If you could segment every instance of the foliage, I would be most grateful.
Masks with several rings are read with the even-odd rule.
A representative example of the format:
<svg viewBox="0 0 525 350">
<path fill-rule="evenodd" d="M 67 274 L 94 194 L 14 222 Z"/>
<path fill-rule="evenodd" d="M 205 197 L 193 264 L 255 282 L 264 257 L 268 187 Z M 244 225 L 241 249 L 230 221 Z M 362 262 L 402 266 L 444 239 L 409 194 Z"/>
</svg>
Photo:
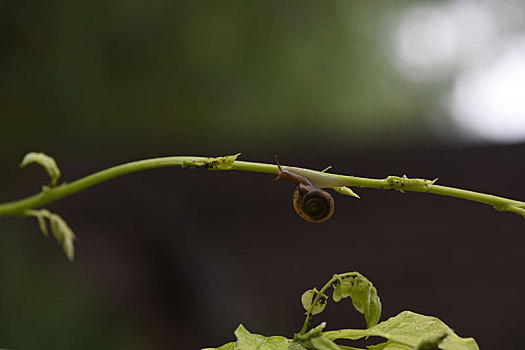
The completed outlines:
<svg viewBox="0 0 525 350">
<path fill-rule="evenodd" d="M 373 336 L 383 337 L 387 341 L 369 346 L 369 350 L 436 350 L 479 350 L 474 338 L 461 338 L 439 319 L 405 311 L 379 324 L 382 306 L 376 289 L 369 280 L 357 272 L 335 274 L 320 290 L 313 288 L 306 291 L 301 297 L 302 304 L 306 311 L 306 317 L 301 330 L 291 340 L 281 336 L 267 337 L 251 333 L 241 324 L 235 332 L 237 340 L 215 349 L 246 350 L 309 350 L 313 349 L 322 350 L 355 349 L 347 346 L 339 345 L 334 341 L 342 339 L 353 340 Z M 54 159 L 42 153 L 31 153 L 25 156 L 20 166 L 36 163 L 43 167 L 51 179 L 49 185 L 43 187 L 41 192 L 21 200 L 0 204 L 0 216 L 14 215 L 37 218 L 41 231 L 46 236 L 50 235 L 48 226 L 69 259 L 73 261 L 75 235 L 65 221 L 58 215 L 40 208 L 44 205 L 115 177 L 147 169 L 170 166 L 202 168 L 210 170 L 240 170 L 275 174 L 279 171 L 277 165 L 242 161 L 236 160 L 240 154 L 215 158 L 183 156 L 148 159 L 124 164 L 97 172 L 68 184 L 57 184 L 61 173 Z M 348 186 L 365 187 L 393 190 L 401 192 L 410 191 L 432 193 L 471 200 L 492 205 L 496 210 L 513 212 L 525 216 L 525 202 L 517 201 L 486 194 L 437 185 L 436 180 L 412 179 L 405 177 L 389 176 L 384 179 L 370 179 L 351 176 L 332 174 L 326 172 L 287 166 L 278 166 L 290 174 L 302 176 L 316 190 L 322 188 L 331 188 L 340 193 L 359 198 Z M 322 312 L 328 303 L 328 291 L 332 291 L 332 301 L 337 302 L 349 297 L 355 309 L 364 315 L 368 329 L 345 329 L 325 332 L 326 322 L 308 330 L 311 316 Z"/>
<path fill-rule="evenodd" d="M 217 348 L 208 348 L 203 350 L 353 350 L 361 349 L 337 344 L 335 340 L 356 340 L 364 337 L 377 336 L 385 338 L 385 342 L 368 346 L 369 350 L 480 350 L 474 338 L 461 338 L 450 328 L 437 318 L 418 314 L 410 311 L 404 311 L 385 321 L 378 323 L 381 312 L 381 304 L 377 295 L 377 291 L 370 281 L 357 272 L 336 275 L 319 291 L 314 288 L 305 292 L 301 299 L 303 306 L 307 311 L 307 316 L 302 330 L 291 339 L 280 336 L 264 336 L 251 333 L 241 324 L 234 332 L 237 340 L 223 345 Z M 310 314 L 322 313 L 329 298 L 324 294 L 329 288 L 333 290 L 332 299 L 337 302 L 346 297 L 350 297 L 355 309 L 364 314 L 368 329 L 345 329 L 325 332 L 326 321 L 306 332 Z"/>
</svg>

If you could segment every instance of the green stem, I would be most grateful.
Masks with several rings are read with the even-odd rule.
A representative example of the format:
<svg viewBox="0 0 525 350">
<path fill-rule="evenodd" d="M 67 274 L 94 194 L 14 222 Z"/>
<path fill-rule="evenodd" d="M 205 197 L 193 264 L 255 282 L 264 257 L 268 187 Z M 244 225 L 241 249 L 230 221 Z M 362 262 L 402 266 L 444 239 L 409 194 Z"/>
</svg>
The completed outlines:
<svg viewBox="0 0 525 350">
<path fill-rule="evenodd" d="M 323 296 L 327 289 L 331 287 L 334 282 L 340 279 L 350 276 L 355 276 L 359 274 L 356 272 L 348 272 L 350 273 L 337 274 L 332 277 L 323 287 L 317 294 L 312 303 L 310 308 L 307 312 L 301 331 L 298 333 L 301 335 L 306 333 L 312 313 L 312 312 L 322 296 Z"/>
<path fill-rule="evenodd" d="M 45 186 L 41 192 L 21 200 L 0 204 L 0 216 L 7 216 L 12 215 L 25 216 L 26 210 L 37 208 L 100 183 L 119 176 L 149 169 L 172 166 L 184 166 L 202 167 L 208 169 L 236 170 L 277 174 L 277 165 L 254 162 L 235 161 L 225 164 L 223 159 L 228 157 L 213 158 L 189 156 L 176 156 L 150 159 L 132 162 L 105 169 L 72 182 L 53 187 Z M 327 176 L 338 181 L 337 187 L 342 186 L 349 186 L 406 191 L 411 191 L 431 193 L 470 200 L 491 205 L 497 210 L 514 212 L 525 217 L 525 202 L 508 199 L 492 195 L 454 188 L 437 185 L 432 181 L 420 179 L 408 179 L 404 177 L 390 176 L 384 179 L 373 179 L 325 173 L 307 169 L 297 168 L 289 168 L 302 170 L 302 174 L 309 174 L 313 176 Z"/>
<path fill-rule="evenodd" d="M 131 162 L 109 168 L 92 174 L 77 180 L 71 183 L 65 183 L 55 187 L 49 187 L 45 186 L 41 192 L 35 195 L 16 201 L 0 204 L 0 216 L 13 215 L 23 215 L 27 209 L 36 208 L 57 200 L 113 178 L 131 173 L 156 168 L 172 166 L 183 166 L 185 161 L 196 162 L 206 160 L 206 157 L 182 157 L 164 157 Z"/>
</svg>

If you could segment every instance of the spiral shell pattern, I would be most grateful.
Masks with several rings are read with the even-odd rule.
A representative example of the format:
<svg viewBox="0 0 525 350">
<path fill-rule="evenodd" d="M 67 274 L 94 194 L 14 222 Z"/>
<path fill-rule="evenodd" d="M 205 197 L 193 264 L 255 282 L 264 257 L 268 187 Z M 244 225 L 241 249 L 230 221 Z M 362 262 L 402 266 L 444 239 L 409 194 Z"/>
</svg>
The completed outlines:
<svg viewBox="0 0 525 350">
<path fill-rule="evenodd" d="M 318 189 L 312 189 L 304 193 L 298 187 L 295 191 L 293 201 L 294 207 L 299 216 L 308 221 L 313 222 L 322 222 L 327 220 L 334 214 L 335 205 L 332 197 L 328 192 Z"/>
</svg>

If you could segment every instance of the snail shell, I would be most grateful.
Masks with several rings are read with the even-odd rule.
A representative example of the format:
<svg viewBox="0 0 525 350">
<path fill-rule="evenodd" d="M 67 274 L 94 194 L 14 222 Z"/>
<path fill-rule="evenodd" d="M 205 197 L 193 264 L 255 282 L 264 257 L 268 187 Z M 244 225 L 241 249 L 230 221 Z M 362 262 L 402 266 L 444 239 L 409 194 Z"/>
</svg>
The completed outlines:
<svg viewBox="0 0 525 350">
<path fill-rule="evenodd" d="M 333 215 L 335 208 L 334 200 L 329 193 L 316 187 L 306 176 L 282 169 L 276 157 L 278 172 L 278 178 L 281 178 L 289 180 L 298 184 L 293 197 L 293 204 L 295 209 L 299 216 L 308 221 L 313 222 L 322 222 L 327 220 Z"/>
<path fill-rule="evenodd" d="M 311 186 L 300 184 L 296 189 L 293 198 L 293 203 L 295 210 L 299 216 L 308 221 L 313 222 L 323 222 L 329 219 L 333 215 L 335 208 L 334 200 L 331 195 L 327 192 Z"/>
</svg>

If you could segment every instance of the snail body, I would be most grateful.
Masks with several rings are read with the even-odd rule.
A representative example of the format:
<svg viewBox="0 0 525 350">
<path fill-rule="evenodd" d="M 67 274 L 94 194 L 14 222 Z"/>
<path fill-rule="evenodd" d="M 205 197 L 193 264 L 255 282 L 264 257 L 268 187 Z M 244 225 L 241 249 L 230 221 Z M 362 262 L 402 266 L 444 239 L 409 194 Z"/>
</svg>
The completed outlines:
<svg viewBox="0 0 525 350">
<path fill-rule="evenodd" d="M 333 215 L 335 208 L 335 204 L 331 195 L 327 192 L 313 185 L 309 179 L 303 176 L 284 169 L 278 164 L 278 177 L 289 180 L 298 184 L 293 197 L 293 205 L 298 215 L 304 219 L 311 222 L 322 222 L 328 220 Z"/>
<path fill-rule="evenodd" d="M 336 188 L 350 185 L 348 179 L 340 178 L 331 174 L 326 173 L 298 167 L 287 166 L 280 170 L 293 174 L 291 175 L 299 176 L 311 183 L 314 186 L 320 189 L 327 188 Z"/>
</svg>

